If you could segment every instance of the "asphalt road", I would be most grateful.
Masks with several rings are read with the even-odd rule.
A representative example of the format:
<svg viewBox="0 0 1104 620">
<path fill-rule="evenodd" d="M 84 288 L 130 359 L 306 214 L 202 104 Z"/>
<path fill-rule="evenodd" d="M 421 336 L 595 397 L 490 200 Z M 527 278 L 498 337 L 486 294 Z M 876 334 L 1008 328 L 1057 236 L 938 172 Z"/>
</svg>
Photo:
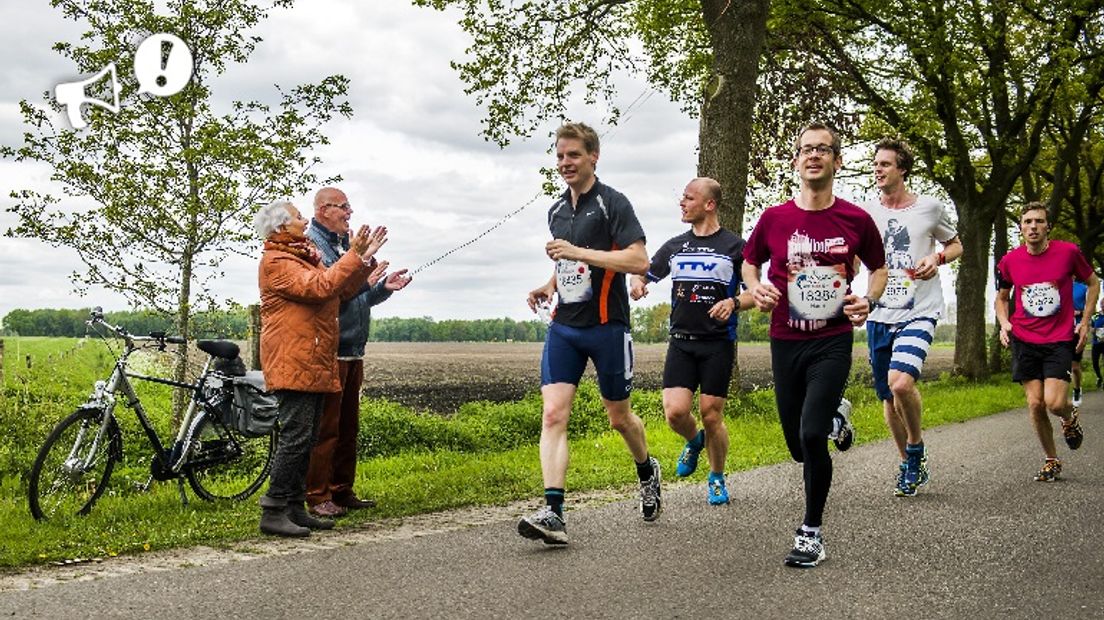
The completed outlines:
<svg viewBox="0 0 1104 620">
<path fill-rule="evenodd" d="M 933 480 L 914 498 L 895 498 L 891 491 L 896 459 L 889 443 L 863 444 L 835 457 L 835 478 L 824 522 L 828 560 L 813 570 L 792 569 L 781 564 L 802 514 L 801 468 L 793 462 L 729 476 L 731 506 L 708 507 L 703 484 L 668 486 L 663 514 L 655 524 L 642 523 L 633 499 L 568 512 L 569 547 L 553 548 L 517 536 L 514 518 L 415 537 L 306 549 L 295 553 L 54 584 L 25 591 L 0 591 L 0 617 L 377 618 L 804 618 L 1104 618 L 1104 551 L 1100 536 L 1104 506 L 1104 393 L 1086 394 L 1082 417 L 1087 437 L 1081 449 L 1072 453 L 1059 443 L 1065 469 L 1062 481 L 1046 485 L 1030 480 L 1043 461 L 1024 409 L 926 431 Z"/>
</svg>

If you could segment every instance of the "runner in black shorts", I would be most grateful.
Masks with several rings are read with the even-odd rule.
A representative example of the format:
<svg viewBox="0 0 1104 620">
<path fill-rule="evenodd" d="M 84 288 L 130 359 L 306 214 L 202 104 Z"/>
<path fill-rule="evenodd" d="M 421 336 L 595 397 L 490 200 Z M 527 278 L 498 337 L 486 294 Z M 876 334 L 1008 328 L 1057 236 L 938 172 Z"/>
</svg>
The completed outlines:
<svg viewBox="0 0 1104 620">
<path fill-rule="evenodd" d="M 519 535 L 549 544 L 567 544 L 563 507 L 568 456 L 567 426 L 574 396 L 588 359 L 594 361 L 604 404 L 611 426 L 622 436 L 635 462 L 641 490 L 640 510 L 645 521 L 655 521 L 661 510 L 659 461 L 649 455 L 643 421 L 631 411 L 629 398 L 632 386 L 632 347 L 625 273 L 645 273 L 648 265 L 645 235 L 626 196 L 599 181 L 594 172 L 599 156 L 599 138 L 593 129 L 582 123 L 566 123 L 556 133 L 557 170 L 569 187 L 549 210 L 548 223 L 553 239 L 546 244 L 545 253 L 555 264 L 553 276 L 542 286 L 530 292 L 526 301 L 532 310 L 550 306 L 554 294 L 559 298 L 546 339 L 541 365 L 543 410 L 540 456 L 545 492 L 545 507 L 518 522 Z"/>
<path fill-rule="evenodd" d="M 805 516 L 784 563 L 791 566 L 813 567 L 826 557 L 820 528 L 832 477 L 832 461 L 826 445 L 851 366 L 852 325 L 861 325 L 885 287 L 887 274 L 882 236 L 868 212 L 833 195 L 834 175 L 842 165 L 840 140 L 835 131 L 822 124 L 810 124 L 798 136 L 793 164 L 801 179 L 800 193 L 794 200 L 764 210 L 746 244 L 741 275 L 759 310 L 772 312 L 770 332 L 775 395 L 784 436 L 793 460 L 804 464 Z M 857 257 L 870 271 L 867 299 L 851 293 L 850 284 L 855 275 Z M 769 261 L 768 281 L 761 281 L 760 265 Z"/>
<path fill-rule="evenodd" d="M 687 185 L 680 201 L 683 222 L 691 224 L 690 230 L 667 241 L 653 257 L 646 277 L 632 276 L 630 294 L 634 300 L 647 296 L 647 284 L 671 275 L 673 281 L 671 302 L 670 337 L 663 377 L 663 406 L 668 425 L 687 440 L 678 462 L 676 474 L 681 477 L 689 476 L 696 470 L 701 450 L 706 449 L 710 467 L 708 482 L 708 502 L 713 505 L 727 504 L 730 500 L 723 476 L 729 441 L 723 411 L 733 368 L 738 311 L 753 306 L 750 293 L 740 291 L 740 270 L 744 240 L 720 226 L 717 213 L 721 199 L 721 187 L 715 179 L 696 178 Z M 700 431 L 691 412 L 694 393 L 700 386 L 699 407 L 703 427 Z"/>
<path fill-rule="evenodd" d="M 1074 348 L 1083 348 L 1089 333 L 1090 321 L 1085 317 L 1074 324 L 1073 282 L 1075 277 L 1088 285 L 1085 307 L 1094 307 L 1099 291 L 1099 281 L 1078 245 L 1064 241 L 1050 240 L 1046 204 L 1034 202 L 1024 206 L 1020 218 L 1020 230 L 1025 242 L 1001 258 L 997 266 L 998 290 L 995 306 L 997 320 L 1001 327 L 1000 338 L 1003 345 L 1012 347 L 1013 380 L 1022 383 L 1033 426 L 1045 455 L 1044 467 L 1033 477 L 1036 481 L 1049 482 L 1059 479 L 1062 469 L 1053 435 L 1053 428 L 1048 413 L 1061 419 L 1064 439 L 1071 450 L 1079 448 L 1084 438 L 1077 411 L 1067 400 Z M 1016 300 L 1014 312 L 1009 311 L 1013 294 Z M 1069 334 L 1076 334 L 1072 342 Z"/>
</svg>

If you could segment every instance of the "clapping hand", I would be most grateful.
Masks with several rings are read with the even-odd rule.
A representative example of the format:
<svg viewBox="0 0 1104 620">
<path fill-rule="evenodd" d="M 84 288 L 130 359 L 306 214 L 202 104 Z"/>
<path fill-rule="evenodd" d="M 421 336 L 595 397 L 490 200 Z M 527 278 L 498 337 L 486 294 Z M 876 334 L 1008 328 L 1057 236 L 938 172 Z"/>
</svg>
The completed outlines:
<svg viewBox="0 0 1104 620">
<path fill-rule="evenodd" d="M 402 289 L 410 283 L 413 277 L 406 275 L 408 271 L 407 269 L 401 269 L 387 276 L 385 283 L 385 288 L 390 291 L 397 291 Z"/>
<path fill-rule="evenodd" d="M 369 226 L 365 225 L 359 228 L 355 236 L 350 239 L 350 248 L 364 259 L 371 258 L 387 240 L 387 227 L 381 226 L 369 231 Z"/>
<path fill-rule="evenodd" d="M 375 264 L 367 278 L 367 283 L 369 286 L 373 286 L 383 278 L 386 276 L 386 271 L 389 265 L 388 261 L 380 261 Z"/>
</svg>

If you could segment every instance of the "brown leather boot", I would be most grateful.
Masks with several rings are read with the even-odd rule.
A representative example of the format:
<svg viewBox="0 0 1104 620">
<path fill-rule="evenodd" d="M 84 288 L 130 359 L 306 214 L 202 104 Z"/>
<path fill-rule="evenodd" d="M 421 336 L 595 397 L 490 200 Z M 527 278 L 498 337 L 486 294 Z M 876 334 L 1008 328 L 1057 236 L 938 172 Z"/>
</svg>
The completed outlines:
<svg viewBox="0 0 1104 620">
<path fill-rule="evenodd" d="M 334 528 L 334 521 L 329 519 L 321 519 L 309 514 L 304 506 L 302 502 L 295 502 L 288 505 L 288 516 L 291 522 L 298 526 L 306 527 L 312 530 L 328 530 Z"/>
</svg>

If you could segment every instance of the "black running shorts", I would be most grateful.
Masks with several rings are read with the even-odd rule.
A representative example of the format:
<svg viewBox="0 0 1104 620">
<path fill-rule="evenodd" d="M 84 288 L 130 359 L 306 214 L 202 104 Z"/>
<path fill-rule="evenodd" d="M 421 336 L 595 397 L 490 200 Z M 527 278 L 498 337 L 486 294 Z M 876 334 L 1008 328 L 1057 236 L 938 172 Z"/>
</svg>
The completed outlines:
<svg viewBox="0 0 1104 620">
<path fill-rule="evenodd" d="M 1012 380 L 1020 383 L 1033 380 L 1057 379 L 1068 382 L 1071 380 L 1072 361 L 1075 342 L 1069 341 L 1043 344 L 1027 343 L 1011 337 L 1012 361 Z"/>
<path fill-rule="evenodd" d="M 726 339 L 700 340 L 683 340 L 672 337 L 667 352 L 663 377 L 663 388 L 683 387 L 693 392 L 700 387 L 703 395 L 726 398 L 734 361 L 734 341 Z"/>
</svg>

